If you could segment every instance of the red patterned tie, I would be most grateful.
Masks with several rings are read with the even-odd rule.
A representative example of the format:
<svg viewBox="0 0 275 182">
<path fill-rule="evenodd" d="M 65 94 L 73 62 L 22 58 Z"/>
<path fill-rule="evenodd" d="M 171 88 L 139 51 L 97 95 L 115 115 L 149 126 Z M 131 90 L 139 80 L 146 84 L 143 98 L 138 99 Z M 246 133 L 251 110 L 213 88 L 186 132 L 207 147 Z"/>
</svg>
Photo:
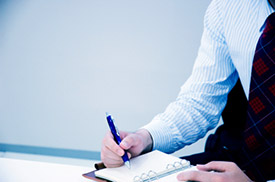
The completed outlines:
<svg viewBox="0 0 275 182">
<path fill-rule="evenodd" d="M 246 127 L 244 133 L 244 139 L 245 143 L 243 150 L 246 162 L 243 168 L 247 170 L 247 173 L 250 177 L 259 181 L 265 181 L 269 179 L 275 179 L 275 147 L 274 149 L 275 141 L 275 68 L 274 64 L 275 60 L 275 12 L 268 17 L 265 23 L 265 28 L 258 42 L 253 62 L 252 73 L 248 105 Z"/>
</svg>

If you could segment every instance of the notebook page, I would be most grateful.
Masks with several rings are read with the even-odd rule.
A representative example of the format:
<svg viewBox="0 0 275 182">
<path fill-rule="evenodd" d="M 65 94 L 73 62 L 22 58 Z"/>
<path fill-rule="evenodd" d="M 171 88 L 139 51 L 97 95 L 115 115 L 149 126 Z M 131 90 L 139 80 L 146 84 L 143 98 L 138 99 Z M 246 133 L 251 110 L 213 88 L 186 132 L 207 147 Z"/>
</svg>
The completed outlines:
<svg viewBox="0 0 275 182">
<path fill-rule="evenodd" d="M 157 173 L 165 170 L 167 165 L 169 164 L 173 164 L 175 162 L 179 162 L 182 160 L 174 156 L 166 154 L 162 152 L 156 150 L 151 152 L 137 157 L 130 160 L 131 165 L 131 169 L 129 169 L 124 165 L 120 167 L 116 168 L 108 168 L 100 170 L 95 172 L 95 175 L 102 178 L 117 182 L 128 182 L 133 181 L 134 177 L 142 175 L 143 173 L 147 173 L 151 170 L 157 172 Z"/>
</svg>

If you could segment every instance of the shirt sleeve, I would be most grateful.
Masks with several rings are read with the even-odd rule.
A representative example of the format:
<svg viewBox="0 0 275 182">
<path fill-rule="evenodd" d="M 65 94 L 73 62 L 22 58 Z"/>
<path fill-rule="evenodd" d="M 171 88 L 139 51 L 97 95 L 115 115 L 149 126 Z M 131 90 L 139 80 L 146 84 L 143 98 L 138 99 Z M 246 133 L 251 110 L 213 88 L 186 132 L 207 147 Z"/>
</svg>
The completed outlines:
<svg viewBox="0 0 275 182">
<path fill-rule="evenodd" d="M 164 112 L 155 116 L 151 122 L 143 127 L 149 131 L 153 139 L 153 149 L 157 149 L 167 153 L 171 153 L 195 142 L 199 139 L 205 136 L 206 132 L 216 126 L 220 118 L 221 113 L 225 106 L 227 99 L 227 95 L 238 79 L 238 75 L 231 59 L 224 35 L 222 13 L 221 15 L 222 5 L 222 1 L 216 0 L 212 1 L 207 10 L 204 19 L 204 29 L 198 54 L 193 69 L 191 76 L 181 88 L 180 92 L 177 98 L 174 102 L 170 103 Z"/>
</svg>

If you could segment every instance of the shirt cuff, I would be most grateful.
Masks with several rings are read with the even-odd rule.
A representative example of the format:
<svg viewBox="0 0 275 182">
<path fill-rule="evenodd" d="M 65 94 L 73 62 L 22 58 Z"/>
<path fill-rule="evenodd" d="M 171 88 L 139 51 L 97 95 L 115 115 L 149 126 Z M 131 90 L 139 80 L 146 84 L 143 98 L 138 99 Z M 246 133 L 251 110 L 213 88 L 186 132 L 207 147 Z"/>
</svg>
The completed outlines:
<svg viewBox="0 0 275 182">
<path fill-rule="evenodd" d="M 166 153 L 170 153 L 174 152 L 174 148 L 172 138 L 173 140 L 172 132 L 171 134 L 172 129 L 168 126 L 168 124 L 163 121 L 158 119 L 155 119 L 143 127 L 141 127 L 147 130 L 151 134 L 153 141 L 153 150 L 159 150 Z"/>
</svg>

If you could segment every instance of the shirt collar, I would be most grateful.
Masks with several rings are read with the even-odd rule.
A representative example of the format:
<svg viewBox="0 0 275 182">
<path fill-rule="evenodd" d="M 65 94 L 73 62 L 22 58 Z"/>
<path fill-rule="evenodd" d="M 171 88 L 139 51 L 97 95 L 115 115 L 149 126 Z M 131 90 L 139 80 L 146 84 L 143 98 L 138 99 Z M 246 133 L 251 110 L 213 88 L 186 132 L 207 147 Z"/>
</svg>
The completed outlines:
<svg viewBox="0 0 275 182">
<path fill-rule="evenodd" d="M 261 0 L 260 3 L 261 1 L 260 5 L 259 14 L 258 23 L 259 31 L 262 32 L 265 27 L 265 22 L 268 16 L 274 12 L 275 12 L 274 10 L 268 1 L 269 0 Z"/>
</svg>

